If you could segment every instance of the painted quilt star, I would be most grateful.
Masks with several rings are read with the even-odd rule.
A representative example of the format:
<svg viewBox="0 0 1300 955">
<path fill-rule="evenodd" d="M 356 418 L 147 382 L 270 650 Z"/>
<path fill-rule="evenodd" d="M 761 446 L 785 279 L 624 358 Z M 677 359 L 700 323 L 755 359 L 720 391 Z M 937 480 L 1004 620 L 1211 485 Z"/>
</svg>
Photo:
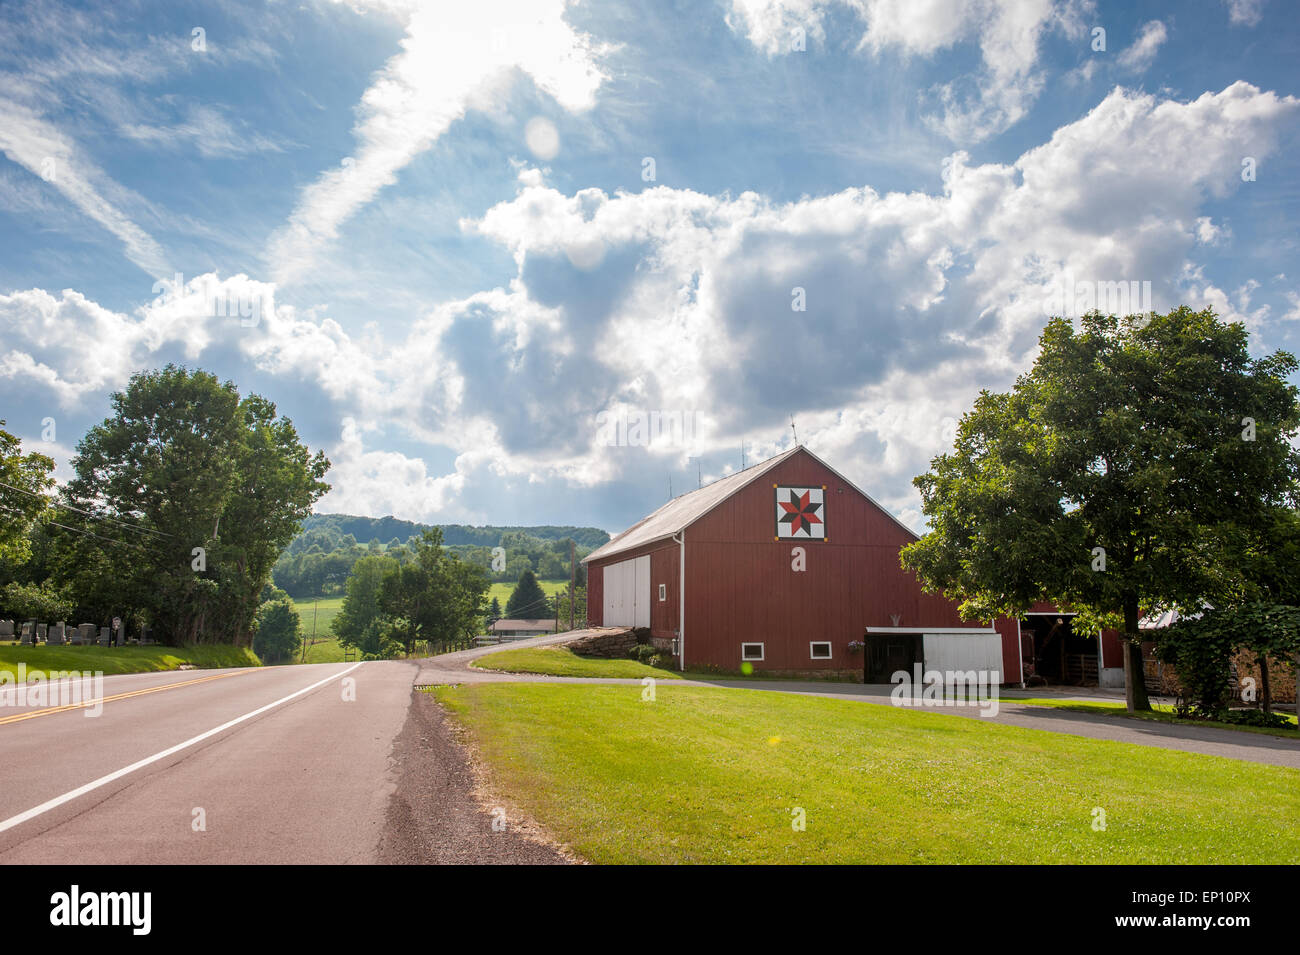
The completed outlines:
<svg viewBox="0 0 1300 955">
<path fill-rule="evenodd" d="M 776 534 L 777 538 L 806 539 L 826 539 L 824 489 L 786 486 L 776 486 L 775 491 L 776 513 Z"/>
</svg>

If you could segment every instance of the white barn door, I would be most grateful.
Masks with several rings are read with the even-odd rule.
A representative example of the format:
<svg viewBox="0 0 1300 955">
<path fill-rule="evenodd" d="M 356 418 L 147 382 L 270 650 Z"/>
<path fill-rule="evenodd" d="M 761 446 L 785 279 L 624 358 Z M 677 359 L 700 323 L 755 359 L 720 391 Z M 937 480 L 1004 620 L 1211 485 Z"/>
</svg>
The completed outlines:
<svg viewBox="0 0 1300 955">
<path fill-rule="evenodd" d="M 646 555 L 606 566 L 603 571 L 603 626 L 650 627 L 650 556 Z"/>
</svg>

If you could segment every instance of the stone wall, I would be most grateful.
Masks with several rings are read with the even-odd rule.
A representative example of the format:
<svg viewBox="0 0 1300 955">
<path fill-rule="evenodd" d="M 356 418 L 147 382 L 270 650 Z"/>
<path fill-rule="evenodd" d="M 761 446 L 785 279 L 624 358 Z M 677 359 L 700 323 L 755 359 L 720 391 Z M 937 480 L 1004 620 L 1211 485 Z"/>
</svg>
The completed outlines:
<svg viewBox="0 0 1300 955">
<path fill-rule="evenodd" d="M 591 634 L 566 644 L 567 649 L 580 656 L 608 658 L 620 658 L 629 656 L 633 648 L 639 644 L 647 642 L 649 638 L 649 631 L 645 628 L 602 628 Z"/>
</svg>

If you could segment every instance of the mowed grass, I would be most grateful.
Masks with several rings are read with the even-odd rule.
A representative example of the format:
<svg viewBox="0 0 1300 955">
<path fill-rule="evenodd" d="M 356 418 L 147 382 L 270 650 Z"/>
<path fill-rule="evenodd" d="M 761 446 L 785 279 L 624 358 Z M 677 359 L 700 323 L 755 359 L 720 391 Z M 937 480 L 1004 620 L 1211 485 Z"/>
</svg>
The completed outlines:
<svg viewBox="0 0 1300 955">
<path fill-rule="evenodd" d="M 435 688 L 437 697 L 467 728 L 488 766 L 496 796 L 526 812 L 591 862 L 610 863 L 1292 863 L 1300 860 L 1300 771 L 1285 768 L 993 724 L 984 721 L 851 701 L 757 691 L 658 686 L 655 702 L 643 702 L 641 686 L 484 684 Z M 806 831 L 794 831 L 801 810 Z"/>
<path fill-rule="evenodd" d="M 192 647 L 135 646 L 113 647 L 84 646 L 26 647 L 0 644 L 0 670 L 16 675 L 19 662 L 26 664 L 26 673 L 57 671 L 86 670 L 115 674 L 174 670 L 186 663 L 201 668 L 245 667 L 262 665 L 251 649 L 222 645 L 203 645 Z"/>
<path fill-rule="evenodd" d="M 472 661 L 471 665 L 477 668 L 516 673 L 528 673 L 569 677 L 641 679 L 647 676 L 667 680 L 681 679 L 678 674 L 631 659 L 601 659 L 581 657 L 565 647 L 538 647 L 504 650 Z"/>
</svg>

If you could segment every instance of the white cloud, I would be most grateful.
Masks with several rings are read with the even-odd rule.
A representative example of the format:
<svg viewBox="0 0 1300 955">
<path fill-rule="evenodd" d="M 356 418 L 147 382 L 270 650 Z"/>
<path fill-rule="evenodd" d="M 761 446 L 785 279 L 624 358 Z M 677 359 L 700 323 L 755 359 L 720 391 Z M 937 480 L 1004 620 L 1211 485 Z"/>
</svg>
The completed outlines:
<svg viewBox="0 0 1300 955">
<path fill-rule="evenodd" d="M 352 3 L 354 7 L 410 14 L 401 52 L 390 59 L 361 98 L 354 134 L 358 147 L 345 165 L 325 171 L 303 191 L 287 225 L 272 238 L 269 253 L 272 272 L 278 283 L 294 281 L 312 266 L 319 246 L 336 238 L 341 226 L 383 188 L 393 183 L 401 170 L 442 136 L 467 110 L 490 103 L 501 86 L 520 70 L 568 111 L 589 109 L 604 78 L 596 61 L 602 50 L 564 21 L 567 0 L 480 0 L 470 4 L 424 5 Z"/>
<path fill-rule="evenodd" d="M 1165 25 L 1160 20 L 1154 20 L 1145 24 L 1133 44 L 1121 52 L 1118 57 L 1118 64 L 1124 69 L 1135 72 L 1143 72 L 1151 65 L 1160 47 L 1168 37 Z"/>
<path fill-rule="evenodd" d="M 1262 10 L 1265 0 L 1223 0 L 1229 11 L 1230 22 L 1235 25 L 1254 26 L 1258 24 L 1262 18 Z"/>
</svg>

